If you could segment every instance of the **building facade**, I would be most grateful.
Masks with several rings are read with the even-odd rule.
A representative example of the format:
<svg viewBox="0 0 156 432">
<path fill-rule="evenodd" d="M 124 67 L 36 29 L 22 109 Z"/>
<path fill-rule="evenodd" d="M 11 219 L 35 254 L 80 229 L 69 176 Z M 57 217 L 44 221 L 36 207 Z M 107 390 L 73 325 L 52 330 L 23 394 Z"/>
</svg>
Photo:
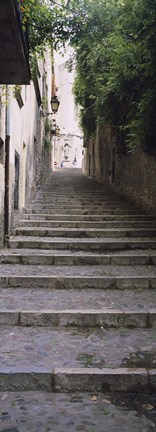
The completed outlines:
<svg viewBox="0 0 156 432">
<path fill-rule="evenodd" d="M 78 109 L 75 104 L 72 89 L 74 81 L 74 69 L 70 73 L 67 67 L 67 62 L 70 54 L 67 49 L 67 54 L 63 57 L 57 54 L 55 56 L 55 74 L 57 78 L 56 87 L 58 97 L 60 101 L 60 105 L 58 113 L 56 117 L 56 123 L 59 127 L 59 135 L 54 136 L 52 140 L 52 168 L 54 169 L 62 167 L 70 168 L 75 167 L 81 168 L 83 159 L 83 134 L 79 126 L 78 121 Z"/>
<path fill-rule="evenodd" d="M 1 85 L 0 118 L 0 219 L 1 223 L 0 236 L 0 242 L 1 246 L 4 244 L 13 224 L 25 207 L 28 207 L 34 196 L 37 189 L 49 174 L 51 167 L 51 138 L 50 133 L 51 127 L 47 127 L 48 114 L 51 110 L 50 102 L 51 98 L 51 82 L 52 78 L 51 59 L 50 51 L 46 50 L 45 58 L 39 61 L 35 78 L 31 80 L 29 85 L 20 85 L 16 86 L 6 85 Z"/>
</svg>

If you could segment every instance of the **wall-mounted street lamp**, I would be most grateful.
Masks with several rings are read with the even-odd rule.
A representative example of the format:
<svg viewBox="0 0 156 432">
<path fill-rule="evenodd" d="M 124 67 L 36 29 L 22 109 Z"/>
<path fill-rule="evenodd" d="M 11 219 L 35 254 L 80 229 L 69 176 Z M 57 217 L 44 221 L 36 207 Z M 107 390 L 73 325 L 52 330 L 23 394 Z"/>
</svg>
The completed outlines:
<svg viewBox="0 0 156 432">
<path fill-rule="evenodd" d="M 52 96 L 51 99 L 50 103 L 51 105 L 52 112 L 44 114 L 42 110 L 41 112 L 41 116 L 44 117 L 48 116 L 49 115 L 56 114 L 58 110 L 60 103 L 60 102 L 57 97 L 58 96 Z"/>
<path fill-rule="evenodd" d="M 57 112 L 59 107 L 60 103 L 57 97 L 58 96 L 52 96 L 51 99 L 51 104 L 52 112 L 55 113 Z"/>
<path fill-rule="evenodd" d="M 60 133 L 60 129 L 58 125 L 56 127 L 56 134 L 58 137 Z"/>
<path fill-rule="evenodd" d="M 59 126 L 53 125 L 53 126 L 50 133 L 52 136 L 59 136 L 60 130 Z"/>
</svg>

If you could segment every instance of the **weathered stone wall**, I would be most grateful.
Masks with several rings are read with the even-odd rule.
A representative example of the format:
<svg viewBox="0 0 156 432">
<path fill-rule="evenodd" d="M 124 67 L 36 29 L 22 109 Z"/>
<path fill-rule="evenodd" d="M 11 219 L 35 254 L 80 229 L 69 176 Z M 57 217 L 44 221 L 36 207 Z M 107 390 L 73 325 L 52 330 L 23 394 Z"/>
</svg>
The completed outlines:
<svg viewBox="0 0 156 432">
<path fill-rule="evenodd" d="M 110 173 L 111 155 L 111 149 L 113 138 L 111 133 L 111 129 L 108 128 L 107 131 L 103 130 L 98 127 L 97 129 L 96 138 L 92 137 L 86 145 L 86 148 L 84 160 L 84 171 L 87 175 L 91 177 L 95 177 L 99 182 L 103 182 L 109 184 L 111 183 L 109 177 Z"/>
<path fill-rule="evenodd" d="M 93 139 L 89 142 L 86 154 L 85 169 L 86 174 L 96 178 L 98 181 L 109 185 L 124 196 L 128 197 L 138 205 L 152 212 L 156 213 L 156 156 L 150 156 L 144 153 L 139 147 L 132 153 L 128 153 L 124 155 L 118 152 L 115 140 L 111 128 L 97 127 L 97 133 L 94 145 L 94 152 L 93 149 Z"/>
<path fill-rule="evenodd" d="M 137 203 L 143 207 L 156 213 L 156 156 L 149 156 L 138 149 L 132 155 L 132 153 L 125 156 L 116 158 L 116 175 L 115 186 L 119 191 L 133 199 Z"/>
</svg>

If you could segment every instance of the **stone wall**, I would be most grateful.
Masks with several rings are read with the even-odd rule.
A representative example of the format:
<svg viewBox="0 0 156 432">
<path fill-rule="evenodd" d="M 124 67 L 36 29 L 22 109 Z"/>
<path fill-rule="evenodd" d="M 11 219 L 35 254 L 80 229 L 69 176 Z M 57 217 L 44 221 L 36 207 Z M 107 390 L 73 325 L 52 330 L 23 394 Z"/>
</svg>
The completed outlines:
<svg viewBox="0 0 156 432">
<path fill-rule="evenodd" d="M 148 210 L 156 213 L 156 156 L 150 156 L 137 149 L 135 153 L 131 153 L 126 156 L 120 157 L 116 157 L 116 172 L 115 187 L 121 192 L 132 199 L 137 203 Z"/>
<path fill-rule="evenodd" d="M 156 156 L 150 156 L 146 154 L 138 147 L 134 152 L 128 153 L 126 155 L 119 153 L 111 128 L 97 127 L 97 134 L 95 140 L 91 139 L 86 152 L 85 170 L 86 174 L 96 178 L 98 181 L 108 185 L 115 189 L 116 191 L 129 198 L 138 205 L 149 211 L 156 213 Z"/>
</svg>

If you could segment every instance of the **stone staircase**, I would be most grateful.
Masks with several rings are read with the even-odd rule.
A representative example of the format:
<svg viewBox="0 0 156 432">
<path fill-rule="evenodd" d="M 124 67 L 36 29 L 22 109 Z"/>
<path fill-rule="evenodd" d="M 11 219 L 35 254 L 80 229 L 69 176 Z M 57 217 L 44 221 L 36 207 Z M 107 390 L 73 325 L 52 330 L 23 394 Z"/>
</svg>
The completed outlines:
<svg viewBox="0 0 156 432">
<path fill-rule="evenodd" d="M 156 338 L 155 334 L 156 318 L 156 222 L 153 216 L 147 214 L 105 187 L 82 175 L 78 169 L 62 170 L 54 173 L 42 189 L 37 193 L 35 201 L 25 212 L 19 226 L 14 228 L 8 243 L 8 248 L 0 251 L 0 318 L 2 351 L 0 355 L 0 392 L 41 391 L 59 393 L 79 392 L 96 394 L 123 392 L 137 394 L 156 392 Z M 75 429 L 92 432 L 118 431 L 118 427 L 112 430 L 110 425 L 104 430 L 102 425 L 97 428 Z M 147 425 L 147 429 L 119 429 L 126 431 L 153 431 Z M 61 432 L 65 429 L 46 429 Z"/>
</svg>

